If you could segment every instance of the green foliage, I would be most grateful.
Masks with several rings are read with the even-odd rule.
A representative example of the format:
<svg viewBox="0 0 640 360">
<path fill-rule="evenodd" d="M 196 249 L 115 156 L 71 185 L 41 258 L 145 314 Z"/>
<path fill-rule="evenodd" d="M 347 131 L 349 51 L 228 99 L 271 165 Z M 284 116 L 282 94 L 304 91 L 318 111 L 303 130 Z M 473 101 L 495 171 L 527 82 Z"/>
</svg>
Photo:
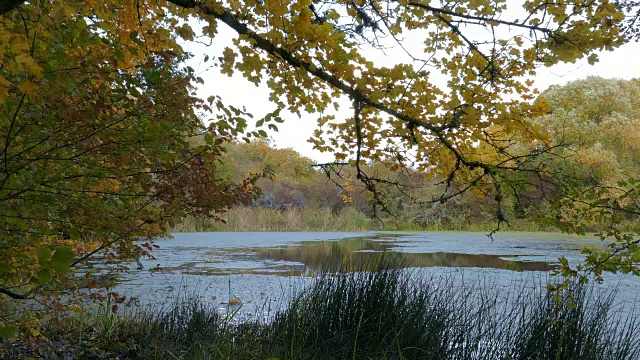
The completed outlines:
<svg viewBox="0 0 640 360">
<path fill-rule="evenodd" d="M 2 338 L 6 340 L 9 339 L 13 338 L 18 334 L 18 330 L 20 330 L 15 326 L 3 326 L 1 327 L 0 328 L 0 338 Z"/>
</svg>

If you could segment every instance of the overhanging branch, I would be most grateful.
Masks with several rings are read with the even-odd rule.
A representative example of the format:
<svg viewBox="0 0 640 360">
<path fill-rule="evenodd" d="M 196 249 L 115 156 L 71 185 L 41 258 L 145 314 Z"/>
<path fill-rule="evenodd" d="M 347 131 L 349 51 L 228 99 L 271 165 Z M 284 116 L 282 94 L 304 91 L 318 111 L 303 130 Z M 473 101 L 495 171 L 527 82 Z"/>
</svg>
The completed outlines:
<svg viewBox="0 0 640 360">
<path fill-rule="evenodd" d="M 308 62 L 299 59 L 291 52 L 275 45 L 240 21 L 230 12 L 219 5 L 208 6 L 192 0 L 168 0 L 173 4 L 187 8 L 194 8 L 198 7 L 199 11 L 206 15 L 212 16 L 226 24 L 241 35 L 245 35 L 254 42 L 254 46 L 270 55 L 281 59 L 294 68 L 303 69 L 321 80 L 348 95 L 355 101 L 361 102 L 363 106 L 374 108 L 416 127 L 422 128 L 433 133 L 453 154 L 461 163 L 471 169 L 482 168 L 486 174 L 494 172 L 495 168 L 479 161 L 471 161 L 466 159 L 462 153 L 457 150 L 453 142 L 446 138 L 446 131 L 457 127 L 457 123 L 448 123 L 441 125 L 436 125 L 425 122 L 403 113 L 371 99 L 360 90 L 351 86 L 328 72 L 319 68 Z"/>
<path fill-rule="evenodd" d="M 12 299 L 20 300 L 24 300 L 29 298 L 27 295 L 19 294 L 11 291 L 7 289 L 0 288 L 0 294 L 2 294 L 6 295 Z"/>
</svg>

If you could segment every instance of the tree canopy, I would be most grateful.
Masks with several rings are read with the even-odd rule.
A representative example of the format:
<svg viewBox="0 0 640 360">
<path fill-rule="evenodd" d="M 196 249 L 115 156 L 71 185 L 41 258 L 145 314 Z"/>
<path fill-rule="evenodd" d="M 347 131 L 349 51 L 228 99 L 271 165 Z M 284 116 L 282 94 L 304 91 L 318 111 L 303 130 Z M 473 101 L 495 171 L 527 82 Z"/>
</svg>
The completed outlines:
<svg viewBox="0 0 640 360">
<path fill-rule="evenodd" d="M 151 243 L 137 244 L 134 240 L 150 240 L 167 232 L 171 223 L 186 215 L 211 217 L 234 204 L 250 200 L 252 195 L 251 179 L 232 184 L 217 175 L 216 162 L 222 151 L 222 144 L 242 131 L 246 124 L 242 110 L 231 108 L 214 116 L 223 126 L 204 127 L 201 117 L 223 106 L 217 97 L 202 101 L 193 95 L 194 72 L 181 63 L 187 55 L 167 49 L 138 54 L 135 61 L 126 59 L 119 49 L 118 38 L 103 37 L 98 31 L 86 31 L 89 19 L 57 17 L 50 13 L 36 14 L 19 9 L 2 17 L 2 47 L 14 53 L 5 53 L 0 71 L 7 86 L 2 100 L 0 194 L 0 292 L 15 298 L 25 298 L 41 287 L 63 283 L 70 268 L 99 253 L 111 261 L 135 258 L 151 249 Z M 201 145 L 189 139 L 197 136 L 204 139 Z M 19 39 L 28 41 L 22 50 Z"/>
<path fill-rule="evenodd" d="M 318 127 L 312 140 L 317 149 L 335 154 L 336 163 L 355 166 L 357 178 L 374 194 L 379 179 L 366 172 L 362 165 L 369 161 L 416 169 L 460 190 L 433 200 L 438 202 L 472 189 L 497 200 L 497 220 L 507 220 L 500 204 L 522 180 L 513 174 L 538 174 L 553 179 L 543 155 L 557 149 L 535 118 L 550 113 L 549 102 L 539 101 L 531 80 L 538 67 L 585 58 L 597 62 L 597 50 L 612 50 L 633 38 L 635 2 L 599 0 L 578 0 L 571 2 L 483 0 L 442 1 L 336 0 L 236 0 L 232 1 L 194 0 L 10 0 L 0 6 L 0 102 L 2 106 L 2 221 L 2 249 L 34 246 L 34 255 L 12 261 L 38 265 L 18 279 L 47 284 L 58 263 L 71 264 L 94 252 L 95 248 L 80 249 L 71 257 L 40 245 L 69 238 L 101 248 L 126 235 L 129 240 L 117 243 L 125 247 L 137 236 L 153 236 L 163 232 L 162 219 L 183 212 L 210 214 L 239 200 L 251 186 L 233 188 L 215 179 L 215 160 L 224 139 L 244 132 L 249 115 L 214 97 L 204 101 L 193 96 L 192 84 L 205 82 L 190 70 L 176 66 L 184 54 L 178 42 L 216 36 L 218 27 L 226 25 L 240 34 L 233 47 L 204 58 L 218 63 L 223 74 L 239 73 L 251 82 L 268 85 L 271 100 L 281 108 L 318 117 Z M 611 196 L 598 192 L 584 210 L 622 208 Z M 613 250 L 617 254 L 637 253 L 638 241 L 616 232 L 621 247 Z M 376 61 L 371 55 L 390 46 L 404 55 L 394 63 Z M 343 106 L 347 100 L 353 115 L 343 119 L 331 114 L 331 108 Z M 206 145 L 193 145 L 187 138 L 206 133 Z M 634 179 L 625 179 L 627 194 L 638 186 Z M 577 214 L 583 209 L 575 200 L 565 204 Z M 2 269 L 13 277 L 10 284 L 15 284 L 15 264 Z M 566 198 L 580 187 L 567 181 Z M 152 231 L 139 230 L 148 222 L 160 227 Z M 255 125 L 264 126 L 275 118 L 270 115 Z M 203 128 L 201 119 L 212 119 L 210 129 Z M 625 258 L 631 268 L 638 261 Z M 376 195 L 373 203 L 384 204 Z M 195 21 L 203 27 L 196 33 Z"/>
<path fill-rule="evenodd" d="M 547 205 L 541 211 L 563 228 L 570 232 L 583 233 L 594 230 L 603 238 L 613 239 L 607 251 L 585 250 L 587 257 L 585 266 L 579 266 L 598 276 L 605 270 L 640 274 L 638 266 L 640 262 L 638 223 L 640 219 L 639 146 L 640 123 L 638 97 L 640 89 L 638 79 L 626 81 L 593 77 L 561 86 L 552 86 L 540 96 L 553 109 L 551 114 L 534 119 L 559 147 L 552 154 L 547 154 L 538 160 L 549 165 L 549 175 L 553 179 L 547 183 L 554 187 L 550 190 Z M 565 266 L 565 272 L 576 274 Z"/>
</svg>

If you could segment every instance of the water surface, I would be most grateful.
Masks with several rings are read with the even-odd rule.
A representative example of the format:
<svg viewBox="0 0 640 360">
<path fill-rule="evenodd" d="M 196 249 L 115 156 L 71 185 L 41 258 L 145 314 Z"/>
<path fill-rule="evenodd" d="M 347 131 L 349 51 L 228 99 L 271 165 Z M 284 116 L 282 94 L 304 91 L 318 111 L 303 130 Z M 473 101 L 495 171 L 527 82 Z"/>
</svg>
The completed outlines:
<svg viewBox="0 0 640 360">
<path fill-rule="evenodd" d="M 395 259 L 395 263 L 429 277 L 445 276 L 462 286 L 483 282 L 506 290 L 529 284 L 533 287 L 549 280 L 549 271 L 555 268 L 558 257 L 565 256 L 574 264 L 582 260 L 579 250 L 582 246 L 603 246 L 598 239 L 591 237 L 577 237 L 548 233 L 505 233 L 494 235 L 493 240 L 482 233 L 443 232 L 433 233 L 275 233 L 175 233 L 172 239 L 161 239 L 156 243 L 161 247 L 153 252 L 155 259 L 142 259 L 143 270 L 133 264 L 120 278 L 117 290 L 129 296 L 138 298 L 142 304 L 166 304 L 181 296 L 197 296 L 213 303 L 222 310 L 228 310 L 227 302 L 230 297 L 236 296 L 243 300 L 243 310 L 250 314 L 261 314 L 278 308 L 294 293 L 309 283 L 314 276 L 328 267 L 349 271 L 364 270 L 382 256 Z M 640 282 L 636 277 L 607 274 L 605 286 L 618 288 L 623 299 L 634 300 Z"/>
</svg>

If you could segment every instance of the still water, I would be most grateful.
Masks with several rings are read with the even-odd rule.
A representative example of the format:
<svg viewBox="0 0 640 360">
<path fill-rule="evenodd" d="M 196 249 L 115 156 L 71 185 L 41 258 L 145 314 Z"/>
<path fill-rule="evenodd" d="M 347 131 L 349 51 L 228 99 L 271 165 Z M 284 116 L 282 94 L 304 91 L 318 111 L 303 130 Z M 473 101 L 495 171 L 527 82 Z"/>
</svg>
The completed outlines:
<svg viewBox="0 0 640 360">
<path fill-rule="evenodd" d="M 330 233 L 282 233 L 217 233 L 175 233 L 172 239 L 162 239 L 156 242 L 161 247 L 153 252 L 155 259 L 142 259 L 142 269 L 132 263 L 129 270 L 120 276 L 116 290 L 130 297 L 138 298 L 140 304 L 155 306 L 166 306 L 179 297 L 200 297 L 225 312 L 238 306 L 245 315 L 262 316 L 279 308 L 290 296 L 310 282 L 313 277 L 328 266 L 341 267 L 342 271 L 363 269 L 381 254 L 391 257 L 408 270 L 431 278 L 446 277 L 455 287 L 482 284 L 507 290 L 539 286 L 550 279 L 550 272 L 556 265 L 558 257 L 565 256 L 574 264 L 582 259 L 579 249 L 583 246 L 597 247 L 604 246 L 598 239 L 591 237 L 577 237 L 548 233 L 498 233 L 491 239 L 482 233 L 443 232 L 431 233 Z M 640 288 L 640 278 L 606 273 L 603 289 L 616 288 L 621 303 L 635 304 Z M 242 305 L 228 305 L 229 299 L 234 297 L 241 299 Z"/>
</svg>

